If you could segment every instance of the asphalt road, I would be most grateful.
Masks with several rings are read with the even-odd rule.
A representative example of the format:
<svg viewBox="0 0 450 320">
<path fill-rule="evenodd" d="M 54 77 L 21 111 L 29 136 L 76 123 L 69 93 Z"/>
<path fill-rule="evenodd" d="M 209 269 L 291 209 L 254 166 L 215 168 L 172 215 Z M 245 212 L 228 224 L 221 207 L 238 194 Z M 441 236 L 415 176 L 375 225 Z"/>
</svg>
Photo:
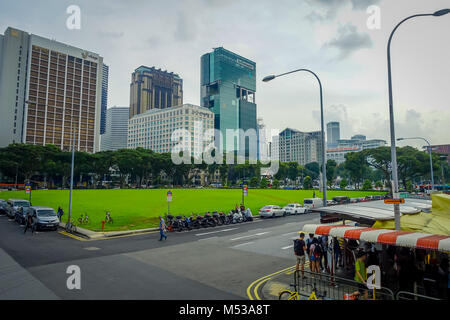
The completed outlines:
<svg viewBox="0 0 450 320">
<path fill-rule="evenodd" d="M 178 233 L 170 233 L 168 239 L 160 242 L 158 232 L 103 240 L 80 241 L 56 232 L 23 233 L 23 227 L 4 216 L 0 216 L 0 299 L 36 299 L 40 298 L 57 299 L 247 299 L 246 290 L 250 283 L 265 275 L 293 265 L 296 261 L 293 257 L 292 240 L 305 223 L 317 223 L 320 219 L 316 213 L 281 218 L 258 220 L 254 222 L 202 229 Z M 67 267 L 73 265 L 79 266 L 81 273 L 81 289 L 68 290 L 66 283 L 70 274 L 66 273 Z"/>
</svg>

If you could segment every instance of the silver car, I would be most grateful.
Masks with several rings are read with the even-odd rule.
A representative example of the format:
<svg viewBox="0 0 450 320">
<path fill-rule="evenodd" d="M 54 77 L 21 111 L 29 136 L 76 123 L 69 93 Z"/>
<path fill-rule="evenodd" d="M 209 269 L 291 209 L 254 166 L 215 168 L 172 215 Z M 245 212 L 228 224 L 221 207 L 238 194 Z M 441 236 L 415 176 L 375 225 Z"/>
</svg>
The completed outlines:
<svg viewBox="0 0 450 320">
<path fill-rule="evenodd" d="M 30 202 L 26 200 L 22 199 L 8 199 L 7 204 L 7 214 L 9 218 L 14 219 L 16 218 L 16 213 L 18 213 L 20 208 L 25 207 L 25 208 L 30 207 Z"/>
<path fill-rule="evenodd" d="M 56 213 L 53 208 L 45 207 L 39 207 L 30 207 L 24 210 L 32 215 L 33 219 L 33 223 L 35 224 L 36 230 L 41 229 L 48 229 L 57 230 L 60 222 Z"/>
<path fill-rule="evenodd" d="M 280 216 L 284 216 L 284 211 L 277 205 L 266 205 L 259 210 L 259 216 L 262 218 L 273 217 Z"/>
</svg>

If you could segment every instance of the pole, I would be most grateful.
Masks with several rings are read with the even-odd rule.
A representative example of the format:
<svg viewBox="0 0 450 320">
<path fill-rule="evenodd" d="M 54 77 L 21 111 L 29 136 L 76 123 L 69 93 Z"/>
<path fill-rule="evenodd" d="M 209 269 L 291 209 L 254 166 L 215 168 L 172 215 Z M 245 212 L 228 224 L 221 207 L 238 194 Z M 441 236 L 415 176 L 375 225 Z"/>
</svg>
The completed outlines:
<svg viewBox="0 0 450 320">
<path fill-rule="evenodd" d="M 429 148 L 430 165 L 431 180 L 432 188 L 432 190 L 435 190 L 434 183 L 434 175 L 433 171 L 432 156 L 432 148 L 430 144 L 428 142 Z"/>
<path fill-rule="evenodd" d="M 414 17 L 421 16 L 427 16 L 432 14 L 418 14 L 406 18 L 397 24 L 391 33 L 388 41 L 387 50 L 388 81 L 389 99 L 389 107 L 390 125 L 391 147 L 391 155 L 392 175 L 394 183 L 393 184 L 392 196 L 394 198 L 398 196 L 398 174 L 396 150 L 395 136 L 394 117 L 393 104 L 392 85 L 391 64 L 390 51 L 391 41 L 394 34 L 398 27 L 405 21 Z M 395 230 L 401 230 L 400 221 L 400 209 L 399 204 L 394 204 Z"/>
<path fill-rule="evenodd" d="M 72 133 L 73 139 L 72 143 L 73 143 L 72 147 L 72 151 L 71 170 L 70 189 L 69 205 L 68 222 L 68 224 L 71 220 L 72 204 L 73 180 L 74 170 L 74 160 L 75 142 L 75 135 L 72 127 Z"/>
</svg>

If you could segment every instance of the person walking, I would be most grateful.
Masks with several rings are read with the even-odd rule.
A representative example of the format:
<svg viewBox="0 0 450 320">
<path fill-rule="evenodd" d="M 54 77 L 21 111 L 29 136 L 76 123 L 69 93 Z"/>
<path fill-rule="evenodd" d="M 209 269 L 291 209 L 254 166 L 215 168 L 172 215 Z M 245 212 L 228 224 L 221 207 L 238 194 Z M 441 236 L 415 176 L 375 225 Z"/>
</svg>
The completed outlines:
<svg viewBox="0 0 450 320">
<path fill-rule="evenodd" d="M 310 253 L 310 248 L 313 242 L 314 238 L 314 234 L 310 233 L 309 236 L 309 237 L 306 241 L 307 251 L 310 262 L 310 270 L 312 273 L 315 267 L 314 256 L 311 256 Z"/>
<path fill-rule="evenodd" d="M 61 221 L 61 217 L 62 217 L 64 213 L 62 208 L 59 206 L 57 212 L 58 219 Z"/>
<path fill-rule="evenodd" d="M 304 269 L 305 259 L 306 261 L 305 253 L 307 249 L 304 239 L 305 234 L 304 233 L 300 233 L 299 238 L 294 240 L 294 251 L 296 258 L 297 263 L 296 264 L 296 268 L 297 272 L 299 270 L 299 266 L 301 266 L 301 272 L 303 280 L 305 278 L 304 273 Z"/>
<path fill-rule="evenodd" d="M 161 216 L 159 216 L 160 222 L 159 231 L 160 229 L 160 237 L 159 241 L 163 241 L 162 240 L 164 236 L 165 240 L 167 240 L 167 235 L 165 234 L 166 228 L 166 226 L 164 220 Z"/>
<path fill-rule="evenodd" d="M 26 221 L 24 231 L 24 235 L 29 227 L 30 228 L 32 232 L 33 235 L 35 230 L 33 220 L 33 218 L 29 211 L 26 217 Z"/>
</svg>

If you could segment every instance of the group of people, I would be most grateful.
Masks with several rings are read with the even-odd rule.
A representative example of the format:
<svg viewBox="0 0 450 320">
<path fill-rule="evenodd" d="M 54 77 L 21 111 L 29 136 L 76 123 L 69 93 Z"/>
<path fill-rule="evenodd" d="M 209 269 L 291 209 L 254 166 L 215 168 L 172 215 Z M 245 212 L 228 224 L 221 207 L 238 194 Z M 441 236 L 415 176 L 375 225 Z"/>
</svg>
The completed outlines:
<svg viewBox="0 0 450 320">
<path fill-rule="evenodd" d="M 450 297 L 450 282 L 448 254 L 431 251 L 371 243 L 362 241 L 324 236 L 315 237 L 311 233 L 305 241 L 305 234 L 301 233 L 294 243 L 294 252 L 297 262 L 296 269 L 301 271 L 301 275 L 304 279 L 304 266 L 307 256 L 310 262 L 310 271 L 316 273 L 331 273 L 348 278 L 350 277 L 359 284 L 359 290 L 353 294 L 363 295 L 368 298 L 367 281 L 367 267 L 371 265 L 379 265 L 381 272 L 381 284 L 394 292 L 402 291 L 413 292 L 428 296 L 443 298 Z"/>
</svg>

